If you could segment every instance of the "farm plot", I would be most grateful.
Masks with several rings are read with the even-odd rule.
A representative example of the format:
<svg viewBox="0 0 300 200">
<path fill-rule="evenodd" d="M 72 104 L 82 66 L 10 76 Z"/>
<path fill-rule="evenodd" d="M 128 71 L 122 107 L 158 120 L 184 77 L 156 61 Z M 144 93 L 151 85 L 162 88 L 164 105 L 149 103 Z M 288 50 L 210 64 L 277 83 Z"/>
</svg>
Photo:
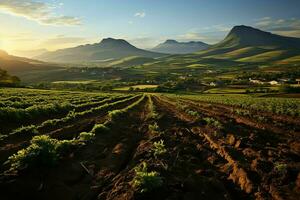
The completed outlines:
<svg viewBox="0 0 300 200">
<path fill-rule="evenodd" d="M 273 114 L 271 110 L 261 114 L 261 109 L 247 109 L 243 106 L 202 100 L 198 97 L 166 95 L 134 94 L 136 95 L 111 95 L 89 103 L 82 103 L 69 114 L 60 118 L 47 120 L 33 127 L 29 126 L 2 138 L 0 145 L 1 174 L 0 179 L 1 199 L 29 198 L 34 199 L 194 199 L 297 199 L 300 194 L 300 162 L 299 116 L 287 112 Z M 271 124 L 272 119 L 277 123 Z"/>
</svg>

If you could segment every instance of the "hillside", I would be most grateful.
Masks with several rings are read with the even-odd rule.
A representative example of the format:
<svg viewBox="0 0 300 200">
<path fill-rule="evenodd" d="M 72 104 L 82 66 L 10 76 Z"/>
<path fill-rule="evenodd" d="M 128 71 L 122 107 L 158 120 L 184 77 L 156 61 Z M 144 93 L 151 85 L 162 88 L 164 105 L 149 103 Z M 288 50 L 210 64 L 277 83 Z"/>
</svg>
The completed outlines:
<svg viewBox="0 0 300 200">
<path fill-rule="evenodd" d="M 207 49 L 209 46 L 208 44 L 204 43 L 199 41 L 199 42 L 192 41 L 188 42 L 179 42 L 175 40 L 166 40 L 165 42 L 160 44 L 150 50 L 157 52 L 171 54 L 183 54 L 192 53 L 198 51 Z"/>
<path fill-rule="evenodd" d="M 11 75 L 7 73 L 8 72 L 2 69 L 0 69 L 0 86 L 10 86 L 18 84 L 20 81 L 20 79 L 18 77 L 14 76 Z"/>
<path fill-rule="evenodd" d="M 112 67 L 130 67 L 140 65 L 151 62 L 153 62 L 156 60 L 153 58 L 144 57 L 134 56 L 130 56 L 125 58 L 119 59 L 115 61 L 110 62 L 107 66 Z"/>
<path fill-rule="evenodd" d="M 235 26 L 224 39 L 220 42 L 212 46 L 206 50 L 197 52 L 196 54 L 202 57 L 206 57 L 224 59 L 229 59 L 244 62 L 266 63 L 270 64 L 271 62 L 289 58 L 300 54 L 300 38 L 287 37 L 274 34 L 257 29 L 247 26 Z"/>
<path fill-rule="evenodd" d="M 100 43 L 83 45 L 72 48 L 63 49 L 52 52 L 49 52 L 36 57 L 36 59 L 51 62 L 64 62 L 68 63 L 84 61 L 100 61 L 112 59 L 118 59 L 127 57 L 132 56 L 138 56 L 154 58 L 159 57 L 165 56 L 165 54 L 158 53 L 144 50 L 137 48 L 126 41 L 121 39 L 105 38 Z"/>
<path fill-rule="evenodd" d="M 6 71 L 10 74 L 15 75 L 23 79 L 23 75 L 26 76 L 31 73 L 34 72 L 40 72 L 49 71 L 53 70 L 60 69 L 60 66 L 55 65 L 43 62 L 36 60 L 10 55 L 6 52 L 2 50 L 0 50 L 0 67 L 1 69 Z"/>
</svg>

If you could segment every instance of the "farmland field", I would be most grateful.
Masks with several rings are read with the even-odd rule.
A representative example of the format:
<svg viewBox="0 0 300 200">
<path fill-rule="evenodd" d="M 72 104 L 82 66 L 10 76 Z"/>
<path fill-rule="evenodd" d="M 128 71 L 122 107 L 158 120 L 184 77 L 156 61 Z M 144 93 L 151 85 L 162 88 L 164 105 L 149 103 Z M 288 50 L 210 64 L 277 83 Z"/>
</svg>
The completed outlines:
<svg viewBox="0 0 300 200">
<path fill-rule="evenodd" d="M 25 199 L 185 199 L 297 199 L 300 194 L 300 100 L 296 98 L 259 97 L 235 94 L 229 95 L 192 95 L 125 93 L 92 93 L 46 90 L 22 89 L 0 89 L 0 151 L 1 173 L 0 177 L 1 199 L 16 199 L 21 196 Z"/>
</svg>

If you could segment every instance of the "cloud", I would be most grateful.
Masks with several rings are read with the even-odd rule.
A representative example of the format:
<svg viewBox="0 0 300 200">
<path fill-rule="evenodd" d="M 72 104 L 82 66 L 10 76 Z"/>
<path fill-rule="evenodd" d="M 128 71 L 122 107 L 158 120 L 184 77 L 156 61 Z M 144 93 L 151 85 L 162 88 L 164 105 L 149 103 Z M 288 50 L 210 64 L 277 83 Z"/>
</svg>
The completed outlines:
<svg viewBox="0 0 300 200">
<path fill-rule="evenodd" d="M 300 37 L 300 19 L 293 18 L 287 19 L 275 19 L 268 17 L 264 17 L 266 18 L 263 18 L 256 20 L 255 25 L 256 26 L 261 29 L 268 31 L 270 31 L 277 34 L 294 37 Z"/>
<path fill-rule="evenodd" d="M 136 17 L 144 18 L 146 15 L 146 14 L 143 10 L 143 12 L 138 12 L 133 15 Z"/>
<path fill-rule="evenodd" d="M 0 11 L 2 11 L 8 13 L 12 15 L 24 17 L 30 20 L 36 21 L 42 24 L 47 25 L 79 25 L 81 24 L 81 20 L 79 18 L 70 16 L 56 15 L 53 13 L 53 9 L 57 8 L 62 6 L 62 4 L 52 5 L 41 2 L 40 2 L 33 0 L 1 0 L 0 3 Z"/>
</svg>

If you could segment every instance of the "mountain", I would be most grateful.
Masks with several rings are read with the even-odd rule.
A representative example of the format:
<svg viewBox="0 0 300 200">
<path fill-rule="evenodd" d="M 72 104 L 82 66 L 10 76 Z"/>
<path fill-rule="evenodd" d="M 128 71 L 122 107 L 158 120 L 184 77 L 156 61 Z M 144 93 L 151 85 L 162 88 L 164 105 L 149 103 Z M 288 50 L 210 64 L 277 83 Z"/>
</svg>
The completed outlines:
<svg viewBox="0 0 300 200">
<path fill-rule="evenodd" d="M 38 49 L 34 50 L 16 50 L 12 52 L 15 56 L 16 55 L 23 57 L 32 58 L 48 52 L 48 50 L 46 49 Z"/>
<path fill-rule="evenodd" d="M 125 57 L 134 56 L 148 57 L 153 58 L 165 56 L 167 54 L 163 54 L 155 52 L 148 51 L 137 48 L 126 41 L 122 39 L 105 38 L 100 43 L 83 45 L 72 48 L 63 49 L 52 52 L 45 53 L 39 56 L 35 57 L 36 59 L 45 61 L 54 62 L 64 62 L 68 63 L 86 61 L 101 61 L 105 60 L 125 58 Z"/>
<path fill-rule="evenodd" d="M 260 47 L 258 46 L 273 48 L 300 48 L 300 39 L 298 38 L 287 37 L 274 34 L 267 32 L 248 26 L 240 25 L 242 26 L 237 26 L 233 27 L 231 31 L 229 33 L 224 40 L 214 46 L 214 47 L 223 48 L 229 48 L 236 47 L 234 48 L 252 46 Z"/>
<path fill-rule="evenodd" d="M 224 40 L 212 46 L 206 50 L 197 52 L 196 54 L 202 57 L 210 58 L 223 59 L 228 59 L 237 61 L 242 62 L 248 62 L 261 63 L 272 62 L 288 58 L 294 56 L 300 55 L 300 38 L 296 38 L 283 36 L 274 34 L 257 29 L 252 27 L 242 25 L 233 27 Z"/>
<path fill-rule="evenodd" d="M 31 73 L 32 71 L 43 70 L 50 70 L 59 68 L 59 66 L 54 65 L 35 60 L 22 57 L 18 57 L 16 56 L 10 55 L 6 52 L 2 50 L 0 50 L 0 67 L 1 69 L 6 71 L 10 74 L 19 76 L 25 73 Z"/>
<path fill-rule="evenodd" d="M 162 53 L 173 54 L 184 54 L 191 53 L 202 50 L 206 49 L 210 46 L 207 44 L 199 41 L 197 42 L 193 41 L 187 42 L 179 42 L 175 40 L 166 40 L 166 41 L 151 49 L 153 51 Z"/>
</svg>

